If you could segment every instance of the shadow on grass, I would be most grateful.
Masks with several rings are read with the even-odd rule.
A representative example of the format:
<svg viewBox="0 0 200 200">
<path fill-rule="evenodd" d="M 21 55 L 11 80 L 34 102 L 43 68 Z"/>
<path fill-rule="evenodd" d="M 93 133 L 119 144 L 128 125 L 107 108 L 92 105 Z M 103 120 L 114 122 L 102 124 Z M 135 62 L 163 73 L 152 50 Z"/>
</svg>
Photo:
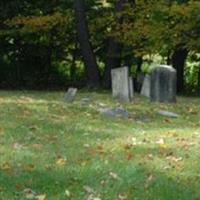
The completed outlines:
<svg viewBox="0 0 200 200">
<path fill-rule="evenodd" d="M 106 199 L 109 200 L 118 199 L 119 194 L 127 196 L 127 200 L 197 200 L 199 194 L 198 189 L 200 185 L 196 181 L 191 182 L 191 180 L 185 181 L 185 177 L 168 175 L 168 173 L 161 173 L 158 169 L 154 170 L 150 169 L 147 165 L 143 165 L 136 163 L 124 164 L 112 164 L 104 165 L 98 161 L 91 164 L 93 165 L 83 167 L 76 165 L 72 165 L 68 167 L 36 170 L 30 173 L 24 172 L 16 172 L 8 175 L 6 172 L 0 171 L 0 196 L 2 200 L 22 199 L 23 190 L 26 188 L 30 188 L 38 193 L 47 195 L 48 199 L 52 200 L 56 199 L 61 200 L 66 198 L 64 193 L 66 189 L 70 191 L 72 195 L 71 199 L 77 200 L 85 199 L 86 193 L 83 188 L 87 185 L 91 187 L 96 193 L 100 194 L 102 200 Z M 110 176 L 110 172 L 116 173 L 117 177 Z M 18 198 L 15 197 L 18 193 Z"/>
</svg>

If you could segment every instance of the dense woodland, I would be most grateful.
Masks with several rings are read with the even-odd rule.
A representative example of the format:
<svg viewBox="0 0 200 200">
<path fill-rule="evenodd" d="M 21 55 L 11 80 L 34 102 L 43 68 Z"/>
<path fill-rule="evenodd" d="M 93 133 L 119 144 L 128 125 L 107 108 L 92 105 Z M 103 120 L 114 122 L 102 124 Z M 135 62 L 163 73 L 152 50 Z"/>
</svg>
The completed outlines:
<svg viewBox="0 0 200 200">
<path fill-rule="evenodd" d="M 1 0 L 0 5 L 0 87 L 14 89 L 63 89 L 69 86 L 97 88 L 110 88 L 111 84 L 110 72 L 112 68 L 116 68 L 125 65 L 130 67 L 130 71 L 135 78 L 142 73 L 148 73 L 151 67 L 156 63 L 172 65 L 177 71 L 178 82 L 177 86 L 179 92 L 200 92 L 200 0 L 194 0 L 81 0 L 54 0 L 50 1 L 38 0 Z"/>
</svg>

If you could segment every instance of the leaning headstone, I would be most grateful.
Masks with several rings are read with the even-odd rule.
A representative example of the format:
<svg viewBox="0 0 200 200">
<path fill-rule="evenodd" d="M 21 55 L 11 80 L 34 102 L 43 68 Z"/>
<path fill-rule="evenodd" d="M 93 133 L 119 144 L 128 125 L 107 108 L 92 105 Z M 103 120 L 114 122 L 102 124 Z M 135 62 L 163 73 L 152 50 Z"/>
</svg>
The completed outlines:
<svg viewBox="0 0 200 200">
<path fill-rule="evenodd" d="M 64 100 L 69 103 L 72 103 L 75 99 L 77 91 L 77 88 L 69 88 L 67 92 L 64 97 Z"/>
<path fill-rule="evenodd" d="M 155 67 L 151 73 L 151 78 L 150 97 L 152 102 L 161 102 L 172 103 L 176 102 L 176 92 L 177 78 L 176 71 L 173 67 L 165 65 L 160 65 L 156 67 Z"/>
<path fill-rule="evenodd" d="M 118 68 L 114 69 L 111 71 L 112 83 L 112 92 L 113 98 L 115 98 L 121 101 L 129 102 L 132 98 L 133 92 L 133 83 L 129 76 L 129 71 L 128 67 L 121 67 L 123 68 Z"/>
<path fill-rule="evenodd" d="M 149 98 L 150 97 L 150 93 L 151 79 L 150 75 L 146 75 L 144 79 L 141 91 L 140 95 L 141 93 L 141 95 Z"/>
</svg>

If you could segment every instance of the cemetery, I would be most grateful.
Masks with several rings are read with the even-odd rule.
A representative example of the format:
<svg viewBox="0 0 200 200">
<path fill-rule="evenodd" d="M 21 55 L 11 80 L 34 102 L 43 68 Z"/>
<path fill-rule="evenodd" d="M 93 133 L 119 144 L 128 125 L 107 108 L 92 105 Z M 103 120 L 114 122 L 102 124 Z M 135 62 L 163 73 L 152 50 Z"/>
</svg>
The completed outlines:
<svg viewBox="0 0 200 200">
<path fill-rule="evenodd" d="M 176 97 L 176 103 L 170 101 L 166 103 L 152 102 L 151 98 L 134 93 L 133 99 L 126 101 L 130 96 L 127 92 L 121 99 L 121 87 L 117 87 L 119 100 L 110 93 L 94 92 L 83 91 L 72 88 L 67 92 L 1 92 L 0 104 L 1 118 L 0 141 L 1 145 L 0 152 L 1 157 L 0 170 L 0 193 L 3 199 L 97 199 L 152 199 L 158 195 L 158 187 L 160 199 L 189 199 L 198 197 L 199 180 L 199 171 L 198 154 L 200 130 L 200 109 L 199 98 L 195 98 Z M 171 188 L 170 193 L 166 193 L 165 188 Z M 168 91 L 172 96 L 174 91 L 169 89 Z M 124 87 L 128 87 L 130 83 L 127 81 Z"/>
<path fill-rule="evenodd" d="M 1 0 L 0 5 L 0 200 L 200 200 L 200 52 L 200 0 L 148 0 L 69 0 L 65 1 L 61 0 L 46 1 L 42 0 L 15 0 L 9 1 Z"/>
</svg>

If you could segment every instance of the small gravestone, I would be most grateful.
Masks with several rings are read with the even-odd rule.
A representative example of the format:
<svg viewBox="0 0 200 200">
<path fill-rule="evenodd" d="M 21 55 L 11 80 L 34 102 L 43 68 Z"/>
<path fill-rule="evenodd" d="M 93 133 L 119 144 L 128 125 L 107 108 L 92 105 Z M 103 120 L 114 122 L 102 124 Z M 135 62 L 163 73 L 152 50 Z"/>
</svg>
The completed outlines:
<svg viewBox="0 0 200 200">
<path fill-rule="evenodd" d="M 160 65 L 156 67 L 155 67 L 151 73 L 151 78 L 150 97 L 152 102 L 161 102 L 172 103 L 176 102 L 176 90 L 177 78 L 176 71 L 173 67 L 165 65 Z"/>
<path fill-rule="evenodd" d="M 180 116 L 178 114 L 171 112 L 163 110 L 161 110 L 157 112 L 159 113 L 158 114 L 163 116 L 166 117 L 173 118 L 177 118 Z"/>
<path fill-rule="evenodd" d="M 111 71 L 112 83 L 112 92 L 113 98 L 115 98 L 121 101 L 123 101 L 127 102 L 131 101 L 131 100 L 133 96 L 133 83 L 132 78 L 129 77 L 129 71 L 128 67 L 121 67 L 123 68 L 118 68 L 114 69 Z"/>
<path fill-rule="evenodd" d="M 151 79 L 150 75 L 146 75 L 144 79 L 141 91 L 140 95 L 141 93 L 141 95 L 149 98 L 150 97 L 150 93 Z"/>
<path fill-rule="evenodd" d="M 100 107 L 99 112 L 105 116 L 110 117 L 118 117 L 129 118 L 130 116 L 129 112 L 122 108 L 101 108 Z"/>
<path fill-rule="evenodd" d="M 77 91 L 77 88 L 69 88 L 67 92 L 64 97 L 64 100 L 69 103 L 72 103 L 75 99 Z"/>
</svg>

